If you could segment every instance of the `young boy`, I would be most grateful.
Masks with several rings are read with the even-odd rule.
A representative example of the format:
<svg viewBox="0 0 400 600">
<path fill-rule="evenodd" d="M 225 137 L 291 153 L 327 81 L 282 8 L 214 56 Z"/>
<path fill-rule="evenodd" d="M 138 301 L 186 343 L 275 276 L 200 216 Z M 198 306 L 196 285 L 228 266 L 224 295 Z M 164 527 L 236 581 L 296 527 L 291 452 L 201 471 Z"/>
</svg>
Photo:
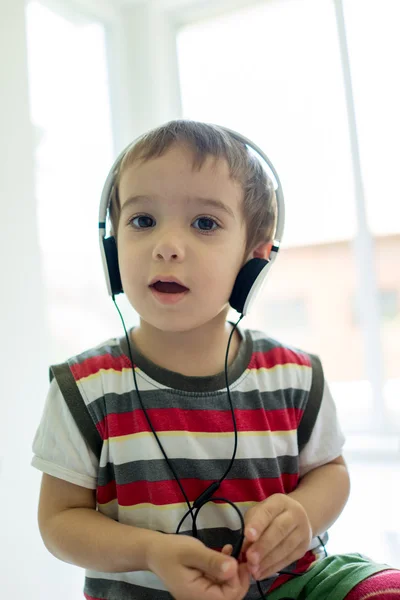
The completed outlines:
<svg viewBox="0 0 400 600">
<path fill-rule="evenodd" d="M 140 324 L 129 331 L 129 338 L 114 338 L 71 359 L 54 373 L 41 422 L 33 444 L 33 466 L 43 471 L 39 508 L 39 526 L 46 548 L 61 560 L 86 568 L 85 594 L 86 600 L 175 599 L 182 600 L 232 600 L 261 598 L 257 580 L 269 598 L 345 599 L 350 591 L 360 600 L 365 584 L 380 577 L 395 577 L 395 582 L 379 584 L 381 590 L 400 585 L 400 573 L 356 555 L 323 557 L 322 544 L 327 530 L 341 513 L 349 495 L 349 477 L 342 453 L 344 441 L 328 386 L 324 383 L 319 411 L 308 441 L 301 448 L 297 430 L 309 400 L 313 374 L 311 354 L 284 345 L 261 332 L 235 328 L 228 358 L 228 377 L 237 428 L 236 458 L 215 496 L 228 500 L 205 503 L 198 517 L 196 540 L 190 514 L 176 530 L 187 509 L 184 493 L 191 504 L 213 481 L 220 480 L 230 463 L 235 439 L 224 373 L 224 357 L 233 324 L 227 321 L 230 295 L 238 272 L 252 257 L 269 258 L 276 224 L 276 201 L 272 185 L 261 164 L 244 145 L 222 128 L 189 121 L 174 121 L 147 133 L 130 148 L 119 165 L 111 198 L 110 215 L 118 252 L 118 263 L 123 290 L 140 319 Z M 70 411 L 74 401 L 83 404 L 102 439 L 98 454 L 92 449 Z M 230 555 L 240 533 L 240 521 L 230 502 L 235 504 L 244 518 L 245 536 L 239 560 Z M 133 374 L 142 398 L 139 403 Z M 167 461 L 155 437 L 155 432 L 163 447 Z"/>
</svg>

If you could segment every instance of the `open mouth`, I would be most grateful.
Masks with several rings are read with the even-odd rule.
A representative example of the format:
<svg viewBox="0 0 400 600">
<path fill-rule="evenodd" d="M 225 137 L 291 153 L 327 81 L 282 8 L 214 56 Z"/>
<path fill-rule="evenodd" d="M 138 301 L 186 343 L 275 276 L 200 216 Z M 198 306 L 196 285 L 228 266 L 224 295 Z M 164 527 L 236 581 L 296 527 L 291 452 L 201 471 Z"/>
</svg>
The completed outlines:
<svg viewBox="0 0 400 600">
<path fill-rule="evenodd" d="M 159 281 L 150 286 L 150 287 L 161 293 L 170 294 L 178 294 L 187 291 L 189 289 L 177 283 L 173 282 L 163 282 Z"/>
</svg>

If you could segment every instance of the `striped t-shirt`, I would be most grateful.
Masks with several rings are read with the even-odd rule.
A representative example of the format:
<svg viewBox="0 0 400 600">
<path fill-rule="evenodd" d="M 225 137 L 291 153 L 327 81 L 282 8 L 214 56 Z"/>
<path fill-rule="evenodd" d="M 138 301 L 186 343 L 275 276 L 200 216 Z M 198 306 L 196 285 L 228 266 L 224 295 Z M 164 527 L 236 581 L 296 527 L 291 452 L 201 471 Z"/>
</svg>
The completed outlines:
<svg viewBox="0 0 400 600">
<path fill-rule="evenodd" d="M 42 418 L 33 445 L 33 466 L 48 474 L 97 491 L 97 509 L 107 516 L 122 523 L 173 534 L 188 506 L 165 460 L 143 413 L 136 393 L 126 340 L 115 338 L 69 359 L 67 364 L 102 441 L 99 459 L 83 438 L 68 408 L 56 378 L 52 381 Z M 233 467 L 216 494 L 235 503 L 243 515 L 251 507 L 275 493 L 289 493 L 295 489 L 301 475 L 332 460 L 342 453 L 344 438 L 337 421 L 335 407 L 326 382 L 318 416 L 310 438 L 305 447 L 299 453 L 297 429 L 306 407 L 312 380 L 310 356 L 306 352 L 284 345 L 260 332 L 238 328 L 242 339 L 237 357 L 229 368 L 229 384 L 238 432 L 238 447 Z M 234 445 L 233 421 L 225 384 L 225 372 L 210 377 L 189 377 L 161 368 L 144 357 L 132 343 L 132 353 L 139 390 L 148 415 L 190 501 L 194 501 L 212 482 L 221 478 L 230 463 Z M 84 594 L 87 600 L 98 599 L 114 600 L 149 599 L 166 600 L 172 598 L 159 578 L 151 572 L 103 573 L 86 570 Z M 228 503 L 210 503 L 202 508 L 197 520 L 198 537 L 208 546 L 217 549 L 237 540 L 240 528 L 239 516 Z M 297 573 L 305 571 L 323 555 L 319 540 L 315 538 L 303 557 L 287 568 Z M 283 575 L 265 581 L 262 585 L 264 592 L 273 589 L 291 577 Z M 192 534 L 191 519 L 189 515 L 181 528 L 180 533 Z M 246 599 L 260 598 L 257 588 L 253 582 Z"/>
</svg>

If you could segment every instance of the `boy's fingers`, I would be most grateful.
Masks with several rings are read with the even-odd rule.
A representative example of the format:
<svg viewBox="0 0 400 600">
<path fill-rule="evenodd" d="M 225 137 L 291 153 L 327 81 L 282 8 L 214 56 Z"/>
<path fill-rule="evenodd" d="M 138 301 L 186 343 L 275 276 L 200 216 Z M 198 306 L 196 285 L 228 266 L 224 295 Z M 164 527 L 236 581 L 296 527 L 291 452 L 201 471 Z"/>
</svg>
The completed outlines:
<svg viewBox="0 0 400 600">
<path fill-rule="evenodd" d="M 233 558 L 228 556 L 224 553 L 211 550 L 205 546 L 197 547 L 197 548 L 186 555 L 185 564 L 190 567 L 195 567 L 218 581 L 225 581 L 234 576 L 237 572 L 237 561 Z"/>
<path fill-rule="evenodd" d="M 244 556 L 250 546 L 252 542 L 251 542 L 246 538 L 245 537 L 242 547 L 241 552 Z"/>
<path fill-rule="evenodd" d="M 233 548 L 234 547 L 230 544 L 228 544 L 223 547 L 221 552 L 226 555 L 231 555 Z"/>
<path fill-rule="evenodd" d="M 285 509 L 283 494 L 275 494 L 261 502 L 247 512 L 245 516 L 245 538 L 251 543 L 257 540 L 264 531 L 277 516 L 282 513 Z"/>
<path fill-rule="evenodd" d="M 243 596 L 247 594 L 248 591 L 250 586 L 250 574 L 247 568 L 246 564 L 242 564 L 240 565 L 239 566 L 239 578 L 241 589 L 242 594 L 243 592 Z"/>
</svg>

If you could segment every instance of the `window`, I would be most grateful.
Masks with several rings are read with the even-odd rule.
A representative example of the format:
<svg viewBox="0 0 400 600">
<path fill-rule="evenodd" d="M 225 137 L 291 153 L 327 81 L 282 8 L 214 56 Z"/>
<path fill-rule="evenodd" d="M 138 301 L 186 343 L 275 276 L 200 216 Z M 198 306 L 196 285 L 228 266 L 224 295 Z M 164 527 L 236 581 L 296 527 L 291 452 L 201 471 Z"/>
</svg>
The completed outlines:
<svg viewBox="0 0 400 600">
<path fill-rule="evenodd" d="M 394 403 L 388 400 L 386 383 L 400 381 L 399 363 L 395 359 L 400 350 L 397 290 L 393 278 L 387 277 L 388 264 L 395 264 L 394 275 L 398 272 L 400 222 L 398 204 L 393 198 L 396 182 L 397 142 L 400 130 L 399 110 L 399 80 L 395 75 L 400 39 L 396 31 L 400 7 L 394 1 L 358 0 L 345 0 L 346 27 L 350 53 L 367 211 L 376 248 L 378 286 L 389 291 L 380 293 L 383 350 L 365 343 L 366 336 L 354 327 L 354 316 L 349 319 L 349 299 L 360 276 L 360 269 L 370 268 L 356 261 L 354 242 L 358 229 L 353 171 L 343 74 L 334 3 L 329 0 L 270 0 L 238 11 L 183 26 L 178 35 L 178 53 L 184 117 L 217 123 L 237 130 L 255 141 L 271 159 L 280 176 L 285 197 L 286 221 L 280 254 L 251 315 L 244 320 L 244 325 L 262 329 L 285 342 L 322 356 L 326 377 L 335 387 L 339 413 L 363 414 L 363 419 L 344 419 L 345 433 L 379 428 L 379 414 L 392 415 Z M 381 369 L 371 375 L 371 365 L 379 365 L 384 361 L 386 381 L 381 381 Z M 385 422 L 392 427 L 395 421 L 390 416 Z"/>
<path fill-rule="evenodd" d="M 260 145 L 273 162 L 281 179 L 287 208 L 284 241 L 284 247 L 349 239 L 355 234 L 356 223 L 353 196 L 353 184 L 344 92 L 333 4 L 330 0 L 272 0 L 218 18 L 185 27 L 178 36 L 178 51 L 184 116 L 217 123 L 236 129 Z"/>
<path fill-rule="evenodd" d="M 118 316 L 114 316 L 105 287 L 98 244 L 98 209 L 102 186 L 113 160 L 113 152 L 104 28 L 102 23 L 78 15 L 76 19 L 57 14 L 38 2 L 32 2 L 27 5 L 27 32 L 29 67 L 31 117 L 36 130 L 36 191 L 38 206 L 39 232 L 47 291 L 50 324 L 53 343 L 52 358 L 61 360 L 104 339 L 117 323 L 119 328 Z"/>
<path fill-rule="evenodd" d="M 399 316 L 399 294 L 397 290 L 386 289 L 388 290 L 380 290 L 380 312 L 382 320 L 387 321 L 393 320 Z"/>
<path fill-rule="evenodd" d="M 399 303 L 399 291 L 396 289 L 381 289 L 378 291 L 379 305 L 379 312 L 382 323 L 394 321 L 400 316 Z M 359 326 L 360 320 L 356 296 L 352 296 L 352 322 L 354 326 Z"/>
<path fill-rule="evenodd" d="M 287 298 L 283 297 L 266 300 L 264 304 L 265 312 L 265 322 L 259 324 L 274 335 L 273 331 L 289 331 L 297 329 L 305 329 L 311 325 L 308 318 L 306 302 L 303 298 Z"/>
<path fill-rule="evenodd" d="M 400 114 L 398 108 L 400 104 L 400 81 L 398 76 L 400 49 L 400 37 L 398 33 L 398 25 L 400 21 L 400 3 L 392 0 L 345 0 L 344 4 L 348 43 L 359 134 L 366 206 L 369 225 L 375 235 L 387 235 L 391 233 L 400 233 L 400 209 L 398 201 L 398 166 L 400 127 Z"/>
</svg>

